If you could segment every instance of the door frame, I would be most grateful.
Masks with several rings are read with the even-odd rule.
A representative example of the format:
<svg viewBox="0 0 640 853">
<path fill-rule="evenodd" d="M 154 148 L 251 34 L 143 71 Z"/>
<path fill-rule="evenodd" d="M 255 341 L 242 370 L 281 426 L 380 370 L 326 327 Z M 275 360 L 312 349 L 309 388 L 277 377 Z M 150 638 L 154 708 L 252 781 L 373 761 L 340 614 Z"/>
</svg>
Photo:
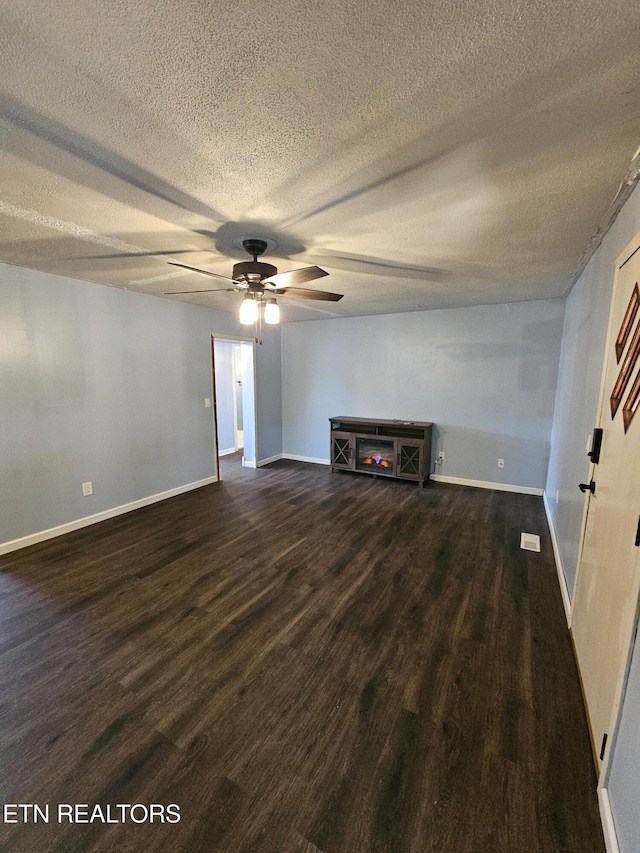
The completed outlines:
<svg viewBox="0 0 640 853">
<path fill-rule="evenodd" d="M 255 466 L 257 467 L 258 455 L 258 431 L 257 408 L 257 363 L 256 342 L 255 338 L 222 333 L 212 333 L 210 342 L 211 352 L 213 399 L 212 409 L 216 476 L 218 480 L 222 480 L 219 458 L 219 452 L 217 406 L 217 400 L 215 380 L 215 341 L 237 342 L 251 345 L 254 378 L 252 414 L 254 429 Z M 234 425 L 235 423 L 235 410 L 234 412 Z"/>
<path fill-rule="evenodd" d="M 595 762 L 598 779 L 597 789 L 603 821 L 609 821 L 611 831 L 615 833 L 610 810 L 607 784 L 610 772 L 612 758 L 615 748 L 632 658 L 640 621 L 640 593 L 636 602 L 635 614 L 628 647 L 621 662 L 620 674 L 616 684 L 614 702 L 611 714 L 610 739 L 600 766 Z M 617 336 L 617 330 L 614 319 L 614 311 L 617 293 L 618 272 L 640 249 L 640 232 L 638 232 L 618 256 L 615 263 L 614 278 L 611 294 L 608 323 L 595 425 L 600 426 L 603 416 L 603 412 L 607 412 L 609 399 L 607 381 L 607 368 L 612 346 Z M 573 622 L 575 598 L 583 566 L 583 555 L 586 535 L 591 493 L 586 493 L 583 510 L 576 574 L 571 597 L 572 606 L 569 626 L 573 643 Z M 590 461 L 588 479 L 593 479 L 597 466 Z M 589 731 L 595 758 L 595 752 L 597 745 L 593 743 L 593 733 L 589 721 Z M 574 644 L 574 653 L 581 681 L 580 663 Z M 589 713 L 583 687 L 583 700 L 588 721 Z"/>
<path fill-rule="evenodd" d="M 235 349 L 232 345 L 231 365 L 232 379 L 233 420 L 234 438 L 234 447 L 237 452 L 240 448 L 238 442 L 238 379 L 236 367 Z"/>
</svg>

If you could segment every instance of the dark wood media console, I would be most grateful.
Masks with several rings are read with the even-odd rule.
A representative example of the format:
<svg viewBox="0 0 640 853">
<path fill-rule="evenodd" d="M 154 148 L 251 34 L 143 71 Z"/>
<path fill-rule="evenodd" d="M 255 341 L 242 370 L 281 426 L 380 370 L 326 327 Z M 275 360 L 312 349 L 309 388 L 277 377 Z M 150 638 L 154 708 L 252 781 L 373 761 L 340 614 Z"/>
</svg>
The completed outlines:
<svg viewBox="0 0 640 853">
<path fill-rule="evenodd" d="M 416 481 L 421 487 L 428 478 L 431 457 L 432 423 L 395 420 L 374 420 L 349 417 L 332 417 L 330 421 L 330 457 L 331 471 L 345 470 Z"/>
</svg>

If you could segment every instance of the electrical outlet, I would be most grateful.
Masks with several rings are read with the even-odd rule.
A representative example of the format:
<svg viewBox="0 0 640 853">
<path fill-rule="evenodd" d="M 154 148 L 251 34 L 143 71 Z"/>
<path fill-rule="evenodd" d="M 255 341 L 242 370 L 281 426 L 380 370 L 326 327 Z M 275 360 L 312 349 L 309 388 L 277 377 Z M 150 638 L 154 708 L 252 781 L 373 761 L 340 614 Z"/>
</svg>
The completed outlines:
<svg viewBox="0 0 640 853">
<path fill-rule="evenodd" d="M 437 457 L 437 461 L 441 462 L 444 460 L 445 456 L 445 452 L 443 451 L 439 451 Z"/>
<path fill-rule="evenodd" d="M 82 488 L 83 496 L 89 496 L 93 494 L 93 491 L 92 482 L 87 482 L 82 484 Z"/>
<path fill-rule="evenodd" d="M 504 468 L 505 463 L 504 459 L 500 458 L 498 460 L 497 467 L 500 468 Z"/>
<path fill-rule="evenodd" d="M 211 406 L 211 398 L 208 397 L 204 399 L 204 402 L 205 408 L 210 408 Z"/>
</svg>

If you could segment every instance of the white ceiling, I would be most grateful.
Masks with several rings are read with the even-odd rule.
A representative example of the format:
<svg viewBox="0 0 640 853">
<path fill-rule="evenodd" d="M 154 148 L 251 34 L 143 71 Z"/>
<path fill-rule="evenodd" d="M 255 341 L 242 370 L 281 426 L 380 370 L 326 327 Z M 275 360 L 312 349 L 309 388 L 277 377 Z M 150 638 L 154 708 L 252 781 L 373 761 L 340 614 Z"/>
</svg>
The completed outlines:
<svg viewBox="0 0 640 853">
<path fill-rule="evenodd" d="M 0 0 L 0 261 L 153 294 L 215 286 L 215 280 L 166 265 L 169 258 L 228 276 L 241 254 L 232 241 L 242 235 L 272 238 L 279 247 L 264 258 L 282 271 L 317 262 L 331 274 L 316 286 L 345 294 L 339 304 L 282 300 L 284 320 L 381 313 L 563 296 L 627 169 L 640 140 L 640 4 L 633 0 L 459 0 L 451 2 L 240 0 L 228 3 L 194 0 Z M 222 292 L 173 298 L 236 311 L 240 296 Z"/>
</svg>

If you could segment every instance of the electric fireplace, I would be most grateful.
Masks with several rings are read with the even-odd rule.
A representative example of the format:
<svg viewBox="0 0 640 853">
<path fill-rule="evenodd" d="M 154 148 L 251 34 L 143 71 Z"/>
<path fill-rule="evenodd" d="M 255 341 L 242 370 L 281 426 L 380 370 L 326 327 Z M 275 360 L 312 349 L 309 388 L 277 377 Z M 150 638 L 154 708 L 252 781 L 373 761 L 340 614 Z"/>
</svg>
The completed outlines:
<svg viewBox="0 0 640 853">
<path fill-rule="evenodd" d="M 360 470 L 390 475 L 394 475 L 394 463 L 395 459 L 394 442 L 391 440 L 364 438 L 356 438 L 356 470 Z"/>
<path fill-rule="evenodd" d="M 402 420 L 372 420 L 354 417 L 330 417 L 330 457 L 331 471 L 349 471 L 381 478 L 397 478 L 416 481 L 421 487 L 430 477 L 432 423 Z"/>
</svg>

